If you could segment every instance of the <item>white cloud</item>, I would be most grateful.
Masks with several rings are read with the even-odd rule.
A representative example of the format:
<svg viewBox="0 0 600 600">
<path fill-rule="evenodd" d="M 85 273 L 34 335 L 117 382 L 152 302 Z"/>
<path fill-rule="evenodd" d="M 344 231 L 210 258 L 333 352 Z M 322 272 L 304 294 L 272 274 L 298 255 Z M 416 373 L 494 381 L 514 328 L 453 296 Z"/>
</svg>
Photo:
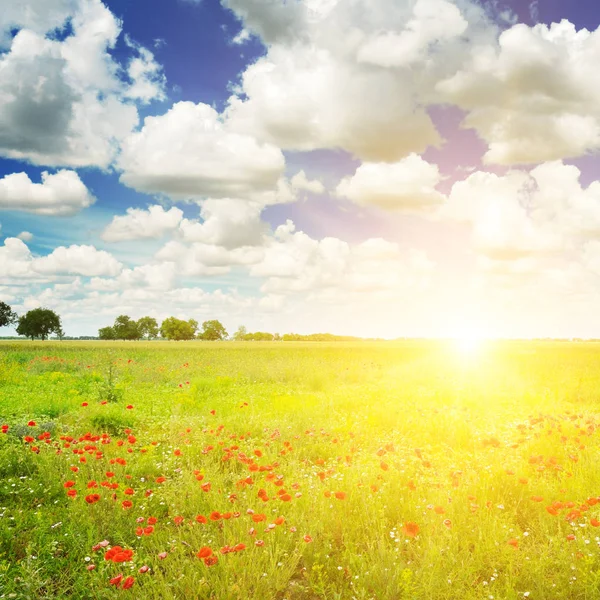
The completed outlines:
<svg viewBox="0 0 600 600">
<path fill-rule="evenodd" d="M 223 4 L 232 9 L 248 30 L 260 36 L 268 48 L 266 55 L 247 68 L 242 77 L 240 94 L 230 98 L 227 116 L 234 128 L 273 142 L 286 149 L 342 148 L 368 162 L 396 161 L 412 152 L 422 152 L 429 146 L 440 145 L 441 139 L 426 110 L 427 105 L 436 103 L 435 83 L 459 69 L 469 48 L 494 39 L 496 28 L 489 23 L 482 8 L 467 0 L 418 0 L 414 2 L 398 2 L 394 0 L 343 2 L 315 2 L 311 0 L 284 3 L 237 0 L 223 0 Z"/>
<path fill-rule="evenodd" d="M 178 102 L 166 114 L 156 117 L 147 117 L 141 130 L 132 134 L 124 141 L 118 166 L 123 170 L 121 181 L 127 185 L 144 192 L 164 193 L 173 197 L 247 197 L 254 193 L 268 191 L 274 187 L 283 173 L 285 162 L 282 152 L 273 145 L 259 143 L 250 136 L 230 132 L 225 126 L 219 114 L 208 105 L 189 102 Z"/>
<path fill-rule="evenodd" d="M 262 205 L 234 199 L 209 199 L 201 203 L 201 213 L 202 221 L 183 219 L 180 225 L 180 234 L 182 239 L 187 242 L 199 242 L 231 249 L 247 246 L 260 246 L 263 242 L 263 237 L 269 228 L 261 219 Z"/>
<path fill-rule="evenodd" d="M 464 126 L 474 128 L 490 147 L 484 158 L 486 162 L 503 164 L 534 163 L 582 155 L 600 148 L 600 83 L 596 75 L 600 54 L 600 29 L 590 32 L 584 29 L 578 31 L 568 20 L 548 26 L 541 24 L 530 27 L 519 23 L 501 34 L 497 43 L 483 48 L 472 48 L 470 61 L 455 74 L 438 85 L 438 90 L 449 101 L 468 111 Z"/>
<path fill-rule="evenodd" d="M 24 231 L 19 234 L 16 237 L 21 240 L 25 242 L 28 242 L 32 240 L 34 236 L 33 235 L 33 234 L 27 231 Z"/>
<path fill-rule="evenodd" d="M 107 252 L 88 245 L 72 245 L 68 247 L 57 247 L 51 254 L 33 260 L 31 266 L 34 271 L 41 274 L 52 275 L 64 274 L 90 276 L 115 276 L 121 272 L 123 265 Z"/>
<path fill-rule="evenodd" d="M 376 206 L 383 209 L 415 212 L 431 210 L 444 202 L 444 196 L 434 188 L 440 183 L 441 178 L 438 167 L 427 162 L 417 155 L 413 154 L 396 163 L 365 163 L 358 167 L 354 175 L 343 179 L 339 184 L 336 190 L 338 196 L 347 198 L 357 204 L 365 206 Z"/>
<path fill-rule="evenodd" d="M 303 169 L 291 178 L 290 183 L 293 190 L 309 192 L 313 194 L 322 194 L 325 192 L 325 188 L 322 182 L 318 180 L 310 180 L 308 179 Z"/>
<path fill-rule="evenodd" d="M 42 183 L 33 183 L 25 172 L 7 175 L 0 180 L 0 209 L 25 211 L 46 215 L 72 215 L 93 204 L 95 200 L 81 180 L 76 172 L 67 170 L 61 170 L 54 174 L 42 172 Z"/>
<path fill-rule="evenodd" d="M 31 275 L 31 264 L 32 256 L 28 247 L 22 240 L 15 238 L 5 238 L 3 246 L 0 246 L 0 277 L 5 283 L 7 279 L 17 278 L 25 278 Z"/>
<path fill-rule="evenodd" d="M 140 59 L 133 59 L 129 65 L 132 84 L 122 82 L 119 75 L 120 66 L 111 55 L 121 31 L 121 23 L 100 0 L 78 0 L 73 2 L 49 0 L 47 8 L 37 0 L 33 4 L 9 11 L 8 22 L 22 27 L 13 39 L 7 42 L 8 51 L 0 55 L 0 154 L 10 158 L 27 160 L 36 164 L 109 167 L 123 138 L 138 124 L 137 108 L 128 98 L 134 98 L 145 102 L 162 94 L 160 84 L 150 90 L 150 82 L 157 84 L 162 76 L 146 49 L 136 46 Z M 68 18 L 73 32 L 60 41 L 43 35 L 56 27 L 66 24 Z"/>
<path fill-rule="evenodd" d="M 173 207 L 166 212 L 161 205 L 154 205 L 146 209 L 128 208 L 124 216 L 115 216 L 111 222 L 101 234 L 103 241 L 114 242 L 130 240 L 160 238 L 168 232 L 176 230 L 179 226 L 183 216 L 183 212 L 179 208 Z"/>
<path fill-rule="evenodd" d="M 127 46 L 137 51 L 139 56 L 130 58 L 127 68 L 127 73 L 132 82 L 131 86 L 126 91 L 125 96 L 133 99 L 137 99 L 144 103 L 148 103 L 152 100 L 164 100 L 166 97 L 165 92 L 166 78 L 162 71 L 162 67 L 155 61 L 153 53 L 135 42 L 126 35 L 125 39 Z"/>
</svg>

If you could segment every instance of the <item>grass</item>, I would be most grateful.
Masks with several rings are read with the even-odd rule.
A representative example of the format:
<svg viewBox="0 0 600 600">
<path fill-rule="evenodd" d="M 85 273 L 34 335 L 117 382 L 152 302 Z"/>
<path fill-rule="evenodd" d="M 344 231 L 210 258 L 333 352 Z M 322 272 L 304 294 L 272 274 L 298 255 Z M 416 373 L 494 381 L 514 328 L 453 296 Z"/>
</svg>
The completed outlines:
<svg viewBox="0 0 600 600">
<path fill-rule="evenodd" d="M 0 343 L 0 423 L 9 427 L 0 437 L 0 598 L 104 598 L 309 599 L 591 599 L 600 597 L 600 493 L 599 451 L 600 345 L 592 343 L 496 342 L 469 357 L 440 342 L 398 343 Z M 134 551 L 131 560 L 116 563 L 103 557 L 115 544 Z M 209 547 L 219 562 L 208 566 L 197 554 L 202 547 Z M 144 534 L 149 516 L 157 519 L 152 532 Z M 91 504 L 84 499 L 95 492 L 101 499 Z M 130 590 L 122 586 L 128 576 L 135 578 Z M 117 587 L 109 581 L 121 573 L 123 578 Z"/>
</svg>

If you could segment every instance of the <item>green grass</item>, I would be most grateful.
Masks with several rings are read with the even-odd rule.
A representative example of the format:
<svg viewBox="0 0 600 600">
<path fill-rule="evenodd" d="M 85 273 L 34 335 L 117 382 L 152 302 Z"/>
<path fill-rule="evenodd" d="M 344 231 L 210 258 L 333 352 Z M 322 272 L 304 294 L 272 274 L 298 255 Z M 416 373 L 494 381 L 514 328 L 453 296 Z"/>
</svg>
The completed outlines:
<svg viewBox="0 0 600 600">
<path fill-rule="evenodd" d="M 416 599 L 592 599 L 600 597 L 600 529 L 593 526 L 600 517 L 599 441 L 600 343 L 496 342 L 467 357 L 445 344 L 433 342 L 373 343 L 43 343 L 0 342 L 0 423 L 10 427 L 0 438 L 0 598 L 113 598 L 120 595 L 148 599 Z M 102 540 L 134 550 L 133 560 L 118 564 L 103 559 L 107 548 L 92 550 Z M 114 588 L 108 581 L 119 573 L 136 578 L 131 590 Z M 208 567 L 195 554 L 206 545 L 218 556 L 218 563 Z M 235 513 L 230 518 L 199 524 L 195 516 L 213 513 Z M 150 535 L 137 535 L 152 515 L 157 521 Z M 119 483 L 116 489 L 86 487 L 90 481 Z M 246 549 L 222 554 L 219 549 L 242 543 Z M 405 524 L 416 523 L 419 534 L 410 537 Z M 92 505 L 84 499 L 93 492 L 102 498 Z M 255 524 L 247 510 L 266 516 Z M 277 497 L 282 488 L 291 496 L 288 502 Z M 556 517 L 545 509 L 559 501 Z"/>
</svg>

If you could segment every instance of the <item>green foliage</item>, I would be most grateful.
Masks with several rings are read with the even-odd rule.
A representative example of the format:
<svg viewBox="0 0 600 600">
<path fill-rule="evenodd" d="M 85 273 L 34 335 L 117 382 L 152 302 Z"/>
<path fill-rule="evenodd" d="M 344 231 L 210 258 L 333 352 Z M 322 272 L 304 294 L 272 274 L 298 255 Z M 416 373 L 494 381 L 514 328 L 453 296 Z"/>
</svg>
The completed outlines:
<svg viewBox="0 0 600 600">
<path fill-rule="evenodd" d="M 98 334 L 99 332 L 99 339 L 102 340 L 117 340 L 114 328 L 110 326 L 105 326 L 107 327 L 100 328 Z"/>
<path fill-rule="evenodd" d="M 140 318 L 137 322 L 137 327 L 140 334 L 142 338 L 149 339 L 156 339 L 159 333 L 159 329 L 158 324 L 155 318 L 147 316 Z"/>
<path fill-rule="evenodd" d="M 217 320 L 209 320 L 203 322 L 202 327 L 202 332 L 197 336 L 201 339 L 208 341 L 212 341 L 225 340 L 228 336 L 227 332 L 224 326 Z"/>
<path fill-rule="evenodd" d="M 11 308 L 8 304 L 0 301 L 0 327 L 4 327 L 16 323 L 18 320 L 18 316 Z"/>
<path fill-rule="evenodd" d="M 63 335 L 60 317 L 54 311 L 40 307 L 32 310 L 19 318 L 17 329 L 18 334 L 32 339 L 39 338 L 45 341 L 51 333 L 60 333 Z"/>
<path fill-rule="evenodd" d="M 162 337 L 169 340 L 174 340 L 178 341 L 194 339 L 198 325 L 197 321 L 191 319 L 186 321 L 173 317 L 169 317 L 162 322 L 160 330 Z"/>
<path fill-rule="evenodd" d="M 114 332 L 115 339 L 120 340 L 136 340 L 141 339 L 142 335 L 138 326 L 137 322 L 126 315 L 121 315 L 116 318 L 112 328 Z"/>
</svg>

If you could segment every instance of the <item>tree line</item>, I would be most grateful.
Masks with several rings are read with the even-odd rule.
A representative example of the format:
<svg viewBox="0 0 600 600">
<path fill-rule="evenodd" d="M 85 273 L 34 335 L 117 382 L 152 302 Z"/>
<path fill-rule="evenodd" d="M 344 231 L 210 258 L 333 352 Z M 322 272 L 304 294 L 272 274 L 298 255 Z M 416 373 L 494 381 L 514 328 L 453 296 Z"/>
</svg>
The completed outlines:
<svg viewBox="0 0 600 600">
<path fill-rule="evenodd" d="M 150 340 L 158 338 L 159 334 L 163 339 L 180 341 L 198 339 L 210 341 L 224 340 L 228 338 L 228 334 L 224 326 L 217 320 L 210 320 L 202 322 L 202 330 L 198 332 L 199 324 L 194 319 L 182 320 L 172 316 L 162 321 L 160 328 L 155 318 L 147 316 L 141 317 L 137 321 L 126 315 L 120 315 L 115 320 L 114 324 L 99 329 L 98 336 L 100 340 Z"/>
</svg>

